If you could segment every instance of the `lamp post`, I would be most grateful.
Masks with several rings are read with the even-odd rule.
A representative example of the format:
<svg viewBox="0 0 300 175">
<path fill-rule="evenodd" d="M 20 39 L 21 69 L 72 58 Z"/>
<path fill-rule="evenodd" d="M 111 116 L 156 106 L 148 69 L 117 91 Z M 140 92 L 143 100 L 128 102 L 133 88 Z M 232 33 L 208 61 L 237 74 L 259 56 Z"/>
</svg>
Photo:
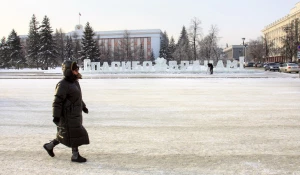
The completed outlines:
<svg viewBox="0 0 300 175">
<path fill-rule="evenodd" d="M 246 38 L 242 38 L 243 42 L 243 47 L 244 45 L 243 49 L 244 55 L 244 61 L 246 64 L 246 48 L 247 44 L 244 43 L 245 39 Z"/>
</svg>

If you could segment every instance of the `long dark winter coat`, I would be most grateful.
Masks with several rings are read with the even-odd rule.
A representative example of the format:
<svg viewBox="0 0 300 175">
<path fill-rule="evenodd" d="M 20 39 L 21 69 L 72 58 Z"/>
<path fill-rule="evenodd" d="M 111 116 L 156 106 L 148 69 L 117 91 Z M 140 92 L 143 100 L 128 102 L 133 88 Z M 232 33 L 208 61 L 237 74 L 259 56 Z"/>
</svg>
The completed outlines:
<svg viewBox="0 0 300 175">
<path fill-rule="evenodd" d="M 63 72 L 65 77 L 56 85 L 55 97 L 53 103 L 53 117 L 58 117 L 60 118 L 59 122 L 57 126 L 57 140 L 61 143 L 69 147 L 77 147 L 84 144 L 89 144 L 89 139 L 88 134 L 86 130 L 82 124 L 82 109 L 86 106 L 82 99 L 82 95 L 80 86 L 78 80 L 76 76 L 72 74 L 71 68 L 73 64 L 70 60 L 70 62 L 66 62 L 63 66 Z"/>
</svg>

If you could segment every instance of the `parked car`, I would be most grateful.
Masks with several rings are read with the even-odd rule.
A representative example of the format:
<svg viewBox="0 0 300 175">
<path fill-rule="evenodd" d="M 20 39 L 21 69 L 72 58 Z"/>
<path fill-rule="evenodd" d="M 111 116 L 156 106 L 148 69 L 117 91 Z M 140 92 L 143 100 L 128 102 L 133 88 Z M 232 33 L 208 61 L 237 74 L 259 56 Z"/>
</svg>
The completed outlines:
<svg viewBox="0 0 300 175">
<path fill-rule="evenodd" d="M 254 67 L 255 63 L 253 62 L 247 62 L 244 67 Z"/>
<path fill-rule="evenodd" d="M 263 67 L 263 64 L 261 63 L 255 63 L 255 67 Z"/>
<path fill-rule="evenodd" d="M 271 71 L 279 71 L 279 64 L 277 63 L 267 63 L 264 68 L 266 72 L 267 70 Z"/>
<path fill-rule="evenodd" d="M 291 63 L 284 63 L 280 66 L 280 70 L 278 71 L 283 72 L 287 72 L 289 73 L 294 72 L 299 73 L 300 69 L 298 65 L 299 64 Z"/>
<path fill-rule="evenodd" d="M 263 63 L 263 67 L 265 68 L 266 67 L 268 63 Z"/>
</svg>

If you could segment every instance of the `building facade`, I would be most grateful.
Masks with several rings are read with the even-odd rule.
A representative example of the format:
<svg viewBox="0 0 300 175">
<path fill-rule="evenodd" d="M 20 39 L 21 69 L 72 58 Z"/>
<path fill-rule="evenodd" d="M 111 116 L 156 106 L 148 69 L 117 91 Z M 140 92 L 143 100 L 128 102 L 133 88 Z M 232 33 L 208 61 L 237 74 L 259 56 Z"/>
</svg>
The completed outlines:
<svg viewBox="0 0 300 175">
<path fill-rule="evenodd" d="M 246 47 L 245 47 L 242 45 L 232 45 L 228 47 L 224 49 L 223 48 L 224 58 L 230 59 L 239 60 L 239 57 L 244 56 L 245 56 L 246 51 Z M 245 58 L 245 62 L 247 61 Z"/>
<path fill-rule="evenodd" d="M 110 49 L 112 54 L 116 52 L 121 47 L 123 38 L 127 37 L 130 43 L 131 50 L 135 50 L 137 48 L 142 48 L 145 56 L 146 60 L 150 60 L 152 50 L 155 58 L 159 57 L 160 43 L 160 42 L 162 35 L 162 31 L 159 29 L 146 29 L 144 30 L 128 30 L 106 31 L 95 31 L 95 38 L 98 42 L 99 46 L 105 49 Z M 82 25 L 76 25 L 75 27 L 75 31 L 70 32 L 65 35 L 71 36 L 75 36 L 75 34 L 78 38 L 82 38 L 84 30 Z"/>
<path fill-rule="evenodd" d="M 268 43 L 272 43 L 274 44 L 274 48 L 282 48 L 284 44 L 283 41 L 284 38 L 287 37 L 287 30 L 290 24 L 294 22 L 300 18 L 300 2 L 298 2 L 295 6 L 295 7 L 291 9 L 289 14 L 280 19 L 279 19 L 268 25 L 262 30 L 263 34 L 266 39 Z M 279 52 L 275 52 L 274 54 L 269 56 L 266 60 L 268 62 L 282 62 L 295 61 L 299 61 L 294 56 L 293 60 L 287 60 L 287 59 L 283 54 L 282 56 Z"/>
</svg>

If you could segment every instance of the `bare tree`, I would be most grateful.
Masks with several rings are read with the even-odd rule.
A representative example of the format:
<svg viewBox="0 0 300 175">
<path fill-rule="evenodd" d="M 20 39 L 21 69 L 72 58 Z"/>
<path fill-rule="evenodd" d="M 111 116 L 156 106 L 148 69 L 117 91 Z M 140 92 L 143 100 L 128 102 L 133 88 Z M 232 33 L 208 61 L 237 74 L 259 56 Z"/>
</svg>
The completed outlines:
<svg viewBox="0 0 300 175">
<path fill-rule="evenodd" d="M 215 59 L 217 62 L 220 58 L 221 53 L 220 49 L 217 44 L 218 42 L 218 29 L 216 26 L 212 25 L 210 29 L 209 34 L 207 35 L 200 41 L 198 43 L 200 47 L 199 54 L 202 60 L 203 59 Z"/>
<path fill-rule="evenodd" d="M 118 44 L 114 46 L 113 55 L 113 60 L 116 61 L 124 61 L 124 59 L 121 52 L 122 52 L 121 45 L 120 47 L 121 42 L 119 40 L 115 42 L 119 43 Z"/>
<path fill-rule="evenodd" d="M 247 54 L 249 58 L 255 62 L 263 62 L 263 57 L 265 54 L 264 46 L 263 42 L 263 38 L 261 37 L 257 38 L 259 39 L 254 40 L 250 40 L 248 44 Z"/>
<path fill-rule="evenodd" d="M 279 47 L 275 45 L 275 41 L 274 40 L 270 40 L 268 35 L 265 35 L 263 38 L 264 55 L 264 59 L 261 61 L 265 62 L 266 60 L 266 58 L 275 56 L 280 54 L 280 53 L 282 49 Z"/>
<path fill-rule="evenodd" d="M 295 61 L 297 57 L 297 47 L 299 44 L 299 37 L 300 39 L 299 33 L 299 29 L 298 24 L 299 26 L 299 20 L 297 19 L 294 21 L 293 21 L 282 29 L 286 32 L 286 36 L 282 38 L 283 47 L 281 49 L 281 55 L 285 55 L 285 61 L 287 62 L 291 61 Z M 295 58 L 294 60 L 292 59 Z"/>
<path fill-rule="evenodd" d="M 199 42 L 199 35 L 201 38 L 202 34 L 202 28 L 200 26 L 201 22 L 198 18 L 194 17 L 191 21 L 191 24 L 189 30 L 189 34 L 192 47 L 193 55 L 193 60 L 196 60 L 197 58 L 197 49 L 198 51 L 197 47 L 199 46 L 197 46 Z"/>
<path fill-rule="evenodd" d="M 137 45 L 137 42 L 135 45 L 136 40 L 130 36 L 130 32 L 128 30 L 124 30 L 124 33 L 123 38 L 120 39 L 118 43 L 119 43 L 118 46 L 115 51 L 117 57 L 120 57 L 120 61 L 128 61 L 139 60 L 140 58 L 140 46 Z"/>
<path fill-rule="evenodd" d="M 111 46 L 108 44 L 106 47 L 105 40 L 99 40 L 99 47 L 100 55 L 100 59 L 102 63 L 104 62 L 108 62 L 109 64 L 113 61 L 112 54 Z"/>
<path fill-rule="evenodd" d="M 264 57 L 263 62 L 267 61 L 266 60 L 266 58 L 268 58 L 271 54 L 271 43 L 273 43 L 272 46 L 274 45 L 274 42 L 270 42 L 267 35 L 264 35 L 264 37 L 262 37 L 263 39 L 264 56 L 263 59 Z"/>
<path fill-rule="evenodd" d="M 122 60 L 120 61 L 126 61 L 131 60 L 132 62 L 132 58 L 131 45 L 132 45 L 129 31 L 125 29 L 123 37 L 120 41 L 119 39 L 119 43 L 121 51 L 121 53 L 120 54 L 122 58 L 121 58 Z"/>
</svg>

